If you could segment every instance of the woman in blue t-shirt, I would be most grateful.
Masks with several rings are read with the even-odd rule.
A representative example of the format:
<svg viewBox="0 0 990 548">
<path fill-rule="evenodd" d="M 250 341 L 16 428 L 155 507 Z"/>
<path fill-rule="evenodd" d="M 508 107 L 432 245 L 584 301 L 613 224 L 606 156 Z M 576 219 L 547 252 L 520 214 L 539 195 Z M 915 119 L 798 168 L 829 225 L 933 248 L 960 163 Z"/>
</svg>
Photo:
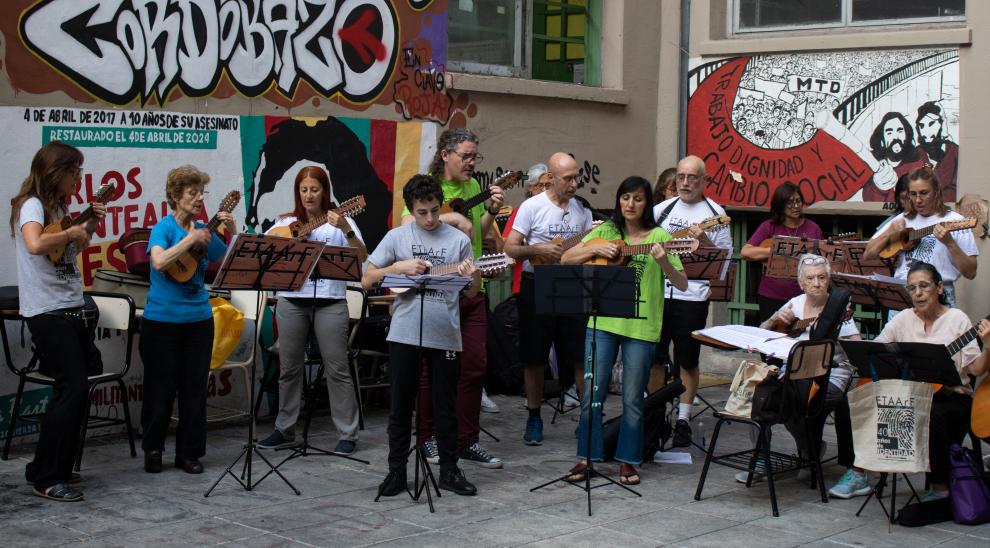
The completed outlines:
<svg viewBox="0 0 990 548">
<path fill-rule="evenodd" d="M 209 176 L 195 167 L 187 165 L 175 168 L 167 174 L 166 197 L 172 212 L 153 227 L 148 245 L 148 252 L 151 257 L 151 283 L 144 312 L 139 347 L 145 370 L 144 397 L 141 415 L 145 472 L 158 473 L 162 468 L 162 451 L 176 393 L 179 401 L 174 466 L 192 474 L 202 473 L 203 467 L 199 460 L 206 452 L 206 397 L 214 331 L 212 311 L 204 283 L 206 264 L 223 256 L 226 249 L 225 241 L 194 219 L 201 215 Z M 194 275 L 187 282 L 179 282 L 169 276 L 166 271 L 182 256 L 197 247 L 207 250 Z M 237 231 L 231 214 L 222 211 L 215 214 L 231 234 Z"/>
</svg>

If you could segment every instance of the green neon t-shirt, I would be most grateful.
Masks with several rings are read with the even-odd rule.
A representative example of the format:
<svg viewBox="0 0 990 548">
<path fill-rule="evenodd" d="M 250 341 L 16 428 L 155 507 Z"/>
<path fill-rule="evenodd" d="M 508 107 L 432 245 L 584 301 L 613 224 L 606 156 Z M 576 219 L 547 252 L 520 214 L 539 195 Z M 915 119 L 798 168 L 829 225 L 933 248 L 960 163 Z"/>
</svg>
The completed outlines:
<svg viewBox="0 0 990 548">
<path fill-rule="evenodd" d="M 458 198 L 465 200 L 475 197 L 482 192 L 479 182 L 473 177 L 465 182 L 458 182 L 450 180 L 439 179 L 444 197 L 444 202 L 447 203 Z M 467 213 L 467 218 L 473 224 L 471 242 L 474 258 L 482 256 L 482 233 L 481 220 L 486 211 L 483 202 L 470 209 Z M 411 213 L 405 206 L 402 212 L 403 217 Z"/>
<path fill-rule="evenodd" d="M 619 335 L 650 342 L 658 342 L 660 337 L 664 300 L 663 296 L 664 274 L 659 264 L 647 253 L 630 256 L 627 266 L 635 269 L 637 282 L 637 299 L 639 303 L 638 314 L 642 319 L 598 317 L 597 326 L 593 326 L 593 320 L 589 319 L 588 326 Z M 583 243 L 599 237 L 612 241 L 622 239 L 618 230 L 612 222 L 608 221 L 597 227 L 582 239 Z M 640 243 L 661 243 L 672 239 L 671 235 L 664 229 L 656 227 Z M 679 271 L 684 271 L 679 256 L 667 255 L 672 266 Z M 627 235 L 624 241 L 630 243 Z"/>
</svg>

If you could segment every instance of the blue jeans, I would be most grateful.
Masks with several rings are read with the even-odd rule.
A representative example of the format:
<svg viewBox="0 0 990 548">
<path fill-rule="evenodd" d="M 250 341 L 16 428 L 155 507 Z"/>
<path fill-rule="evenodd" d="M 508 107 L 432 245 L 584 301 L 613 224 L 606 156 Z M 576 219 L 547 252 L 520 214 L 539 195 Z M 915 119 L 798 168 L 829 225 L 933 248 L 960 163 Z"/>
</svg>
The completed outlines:
<svg viewBox="0 0 990 548">
<path fill-rule="evenodd" d="M 589 407 L 591 412 L 591 460 L 603 459 L 602 407 L 608 393 L 610 374 L 620 348 L 623 356 L 622 389 L 622 413 L 619 439 L 614 459 L 629 464 L 640 464 L 643 458 L 644 444 L 644 429 L 643 420 L 644 392 L 655 350 L 655 343 L 631 338 L 588 328 L 586 332 L 585 349 L 585 388 L 578 431 L 577 457 L 586 459 Z M 595 370 L 595 386 L 591 387 L 592 341 L 594 335 L 596 343 Z"/>
</svg>

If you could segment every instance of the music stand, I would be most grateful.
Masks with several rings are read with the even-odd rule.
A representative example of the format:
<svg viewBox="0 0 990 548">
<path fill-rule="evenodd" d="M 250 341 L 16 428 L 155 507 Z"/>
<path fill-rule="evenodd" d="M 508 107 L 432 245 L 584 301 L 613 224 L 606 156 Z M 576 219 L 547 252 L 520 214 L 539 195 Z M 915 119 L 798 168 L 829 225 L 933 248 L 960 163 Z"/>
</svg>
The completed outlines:
<svg viewBox="0 0 990 548">
<path fill-rule="evenodd" d="M 313 296 L 310 309 L 310 325 L 315 338 L 316 304 L 318 285 L 319 280 L 360 281 L 361 277 L 361 271 L 356 248 L 351 247 L 326 245 L 322 250 L 316 265 L 309 279 L 313 282 Z M 310 445 L 308 441 L 308 437 L 313 411 L 316 389 L 316 385 L 323 376 L 324 367 L 321 361 L 318 373 L 311 383 L 306 382 L 307 400 L 307 417 L 304 422 L 302 438 L 302 444 L 289 448 L 292 452 L 279 463 L 276 468 L 297 457 L 316 456 L 328 456 L 341 458 L 369 465 L 369 461 Z"/>
<path fill-rule="evenodd" d="M 902 342 L 898 343 L 884 343 L 869 341 L 856 341 L 838 340 L 849 360 L 857 369 L 861 377 L 873 379 L 900 379 L 921 382 L 937 383 L 946 386 L 957 386 L 962 384 L 958 371 L 946 346 L 938 344 Z M 883 492 L 886 485 L 889 472 L 881 472 L 880 478 L 856 513 L 857 518 L 875 495 L 890 523 L 895 522 L 897 472 L 893 472 L 889 513 L 882 500 Z M 912 491 L 912 498 L 917 498 L 917 493 L 906 474 L 901 474 Z"/>
<path fill-rule="evenodd" d="M 591 373 L 585 373 L 585 379 L 590 380 L 591 390 L 586 385 L 583 396 L 584 400 L 592 397 L 596 379 L 596 334 L 598 317 L 638 318 L 638 289 L 634 270 L 628 267 L 577 265 L 547 265 L 534 267 L 535 308 L 537 314 L 554 315 L 590 316 L 592 320 L 591 361 Z M 594 408 L 602 405 L 590 398 L 586 439 L 586 463 L 584 486 L 566 480 L 570 473 L 530 489 L 532 492 L 561 481 L 580 488 L 587 493 L 588 515 L 591 516 L 591 489 L 613 484 L 641 497 L 638 492 L 604 474 L 595 471 L 594 462 L 591 456 L 591 424 Z M 594 474 L 607 481 L 595 486 L 591 486 L 591 478 Z"/>
<path fill-rule="evenodd" d="M 228 245 L 227 252 L 215 278 L 212 288 L 234 291 L 238 290 L 269 291 L 294 291 L 300 289 L 316 264 L 324 243 L 250 234 L 237 234 Z M 249 423 L 248 440 L 242 450 L 205 493 L 207 498 L 228 473 L 246 490 L 251 491 L 273 472 L 297 494 L 301 494 L 256 447 L 256 424 L 252 413 Z M 270 469 L 255 482 L 252 477 L 253 455 L 257 455 Z M 250 409 L 254 409 L 257 353 L 255 352 L 251 367 Z M 244 461 L 241 477 L 230 471 L 243 457 Z M 261 322 L 263 301 L 257 298 L 256 321 Z"/>
<path fill-rule="evenodd" d="M 903 281 L 877 274 L 863 275 L 835 272 L 832 276 L 831 281 L 834 286 L 848 290 L 851 295 L 851 302 L 856 304 L 877 306 L 893 310 L 903 310 L 912 307 L 911 299 L 905 288 Z"/>
<path fill-rule="evenodd" d="M 878 257 L 874 259 L 865 259 L 865 251 L 868 241 L 840 241 L 843 252 L 844 262 L 842 270 L 836 270 L 833 272 L 841 272 L 868 276 L 874 274 L 889 275 L 893 275 L 894 271 L 894 261 Z"/>
<path fill-rule="evenodd" d="M 420 304 L 419 335 L 416 369 L 418 373 L 422 365 L 422 346 L 425 300 L 425 290 L 441 291 L 448 290 L 461 290 L 472 284 L 472 279 L 462 276 L 452 274 L 436 276 L 427 274 L 415 276 L 385 274 L 381 282 L 381 288 L 397 288 L 414 289 L 418 292 Z M 425 456 L 422 452 L 419 444 L 413 440 L 412 446 L 407 453 L 407 461 L 409 455 L 414 455 L 414 481 L 412 490 L 406 489 L 412 500 L 418 501 L 423 491 L 426 492 L 430 512 L 434 514 L 435 510 L 430 489 L 430 484 L 439 499 L 441 494 L 435 478 Z M 374 500 L 377 503 L 381 496 L 380 491 Z M 420 472 L 424 481 L 420 482 Z"/>
<path fill-rule="evenodd" d="M 770 246 L 771 253 L 766 266 L 766 276 L 776 278 L 797 279 L 798 259 L 805 254 L 813 254 L 821 256 L 828 260 L 833 271 L 840 271 L 845 266 L 845 251 L 841 242 L 789 236 L 773 236 Z"/>
</svg>

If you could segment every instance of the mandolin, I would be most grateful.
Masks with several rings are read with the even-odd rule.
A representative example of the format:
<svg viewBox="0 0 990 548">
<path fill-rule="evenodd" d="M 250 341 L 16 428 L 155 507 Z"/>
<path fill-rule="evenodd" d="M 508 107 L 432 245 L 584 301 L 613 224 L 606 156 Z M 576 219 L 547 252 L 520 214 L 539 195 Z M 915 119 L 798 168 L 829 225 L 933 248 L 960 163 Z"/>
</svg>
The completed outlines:
<svg viewBox="0 0 990 548">
<path fill-rule="evenodd" d="M 196 273 L 199 263 L 205 255 L 206 247 L 196 246 L 178 257 L 167 269 L 167 274 L 176 281 L 182 283 L 191 279 Z M 235 190 L 228 193 L 219 205 L 218 212 L 231 212 L 240 201 L 241 195 L 239 191 Z M 215 214 L 205 227 L 213 233 L 218 232 L 221 222 Z"/>
<path fill-rule="evenodd" d="M 620 266 L 626 264 L 632 255 L 643 254 L 648 254 L 655 243 L 634 244 L 630 245 L 621 240 L 610 240 L 603 238 L 595 238 L 585 242 L 585 245 L 612 243 L 619 247 L 619 255 L 615 260 L 602 257 L 594 257 L 583 263 L 589 265 L 612 266 Z M 693 238 L 681 238 L 666 241 L 661 243 L 666 253 L 674 255 L 688 255 L 695 251 L 699 245 L 698 240 Z"/>
<path fill-rule="evenodd" d="M 44 227 L 43 234 L 53 234 L 66 230 L 71 227 L 76 225 L 80 225 L 90 220 L 93 215 L 93 208 L 90 204 L 90 206 L 73 219 L 68 214 L 57 221 Z M 94 197 L 93 203 L 107 204 L 113 199 L 113 194 L 115 190 L 115 185 L 111 183 L 101 186 Z M 57 263 L 62 259 L 68 242 L 51 251 L 47 255 L 48 259 L 53 263 Z"/>
<path fill-rule="evenodd" d="M 817 315 L 809 318 L 799 319 L 795 318 L 792 322 L 787 323 L 777 317 L 768 327 L 768 329 L 774 331 L 785 334 L 790 337 L 794 338 L 800 336 L 808 326 L 813 325 L 818 319 Z M 852 309 L 847 309 L 842 320 L 844 322 L 852 318 L 854 313 Z"/>
<path fill-rule="evenodd" d="M 470 210 L 491 197 L 491 192 L 489 188 L 468 199 L 456 198 L 441 206 L 440 214 L 446 213 L 455 212 L 467 217 Z M 494 181 L 490 186 L 498 186 L 504 190 L 510 189 L 526 179 L 526 175 L 521 171 L 508 171 Z"/>
<path fill-rule="evenodd" d="M 476 268 L 481 273 L 482 277 L 492 277 L 497 275 L 506 268 L 514 264 L 515 261 L 504 253 L 498 253 L 480 256 L 473 261 Z M 456 274 L 458 268 L 462 261 L 454 263 L 448 263 L 437 265 L 431 265 L 428 269 L 426 273 L 430 275 L 437 276 L 452 274 Z M 401 294 L 406 292 L 413 288 L 390 288 L 390 291 L 395 294 Z"/>
<path fill-rule="evenodd" d="M 936 226 L 943 226 L 946 230 L 950 232 L 974 228 L 977 224 L 977 218 L 965 218 L 967 219 L 956 221 L 949 221 L 938 223 L 924 228 L 916 229 L 912 229 L 906 228 L 901 231 L 900 235 L 879 252 L 879 256 L 884 259 L 889 259 L 897 255 L 902 251 L 908 251 L 914 248 L 921 239 L 933 233 Z"/>
<path fill-rule="evenodd" d="M 602 222 L 595 221 L 590 228 L 566 238 L 559 236 L 554 238 L 547 243 L 561 244 L 561 253 L 565 252 L 581 242 L 582 239 Z M 555 264 L 559 261 L 552 261 L 541 256 L 530 258 L 530 263 L 535 266 Z"/>
<path fill-rule="evenodd" d="M 698 223 L 698 227 L 704 232 L 721 229 L 730 225 L 731 220 L 730 216 L 723 214 L 707 218 Z M 690 227 L 685 227 L 671 232 L 671 236 L 676 239 L 691 237 L 690 231 Z"/>
<path fill-rule="evenodd" d="M 366 208 L 366 201 L 363 195 L 358 195 L 343 202 L 337 207 L 321 215 L 317 216 L 305 223 L 297 220 L 288 225 L 271 229 L 268 234 L 274 236 L 303 239 L 319 227 L 328 222 L 330 211 L 338 215 L 344 217 L 353 217 L 363 212 Z"/>
</svg>

